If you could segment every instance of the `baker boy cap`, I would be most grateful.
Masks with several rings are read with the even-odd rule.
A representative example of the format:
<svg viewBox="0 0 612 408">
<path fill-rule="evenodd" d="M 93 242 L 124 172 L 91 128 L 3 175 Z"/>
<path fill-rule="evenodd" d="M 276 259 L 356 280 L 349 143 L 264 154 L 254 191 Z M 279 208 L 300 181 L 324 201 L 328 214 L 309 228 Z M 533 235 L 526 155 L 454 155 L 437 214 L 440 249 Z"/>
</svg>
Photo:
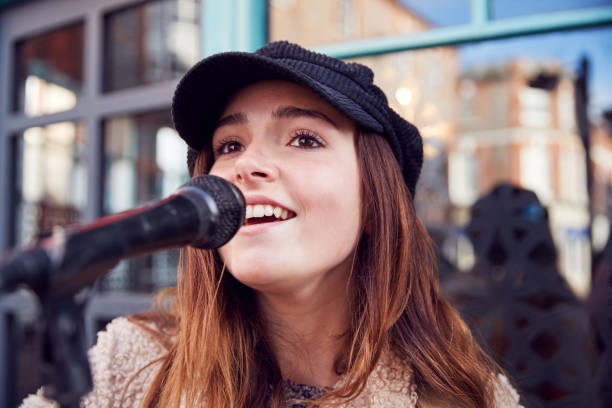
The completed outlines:
<svg viewBox="0 0 612 408">
<path fill-rule="evenodd" d="M 413 197 L 422 165 L 423 157 L 422 140 L 417 128 L 402 118 L 390 107 L 382 90 L 373 84 L 374 73 L 366 66 L 355 63 L 347 63 L 338 59 L 310 51 L 289 42 L 282 41 L 267 44 L 254 53 L 238 52 L 228 52 L 213 55 L 202 60 L 189 70 L 179 82 L 174 95 L 172 105 L 172 117 L 176 130 L 189 146 L 188 159 L 189 170 L 192 175 L 197 154 L 202 148 L 208 146 L 218 120 L 229 99 L 241 88 L 262 80 L 286 80 L 309 88 L 358 125 L 361 129 L 383 135 L 389 143 L 402 170 L 405 181 Z"/>
</svg>

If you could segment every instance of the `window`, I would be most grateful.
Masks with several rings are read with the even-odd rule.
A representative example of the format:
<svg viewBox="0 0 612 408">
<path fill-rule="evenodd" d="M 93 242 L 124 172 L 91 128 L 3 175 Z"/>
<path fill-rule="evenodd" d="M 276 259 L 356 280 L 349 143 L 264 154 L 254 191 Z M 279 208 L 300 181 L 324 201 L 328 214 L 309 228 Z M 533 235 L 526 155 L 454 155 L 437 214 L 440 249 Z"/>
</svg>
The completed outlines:
<svg viewBox="0 0 612 408">
<path fill-rule="evenodd" d="M 437 18 L 442 14 L 434 12 L 436 8 L 447 7 L 438 4 L 424 9 L 421 2 L 412 0 L 394 1 L 376 0 L 273 0 L 269 2 L 269 40 L 288 40 L 306 46 L 310 46 L 394 35 L 408 34 L 429 29 L 436 26 L 451 25 L 463 21 L 467 22 L 469 18 L 469 0 L 454 1 L 451 8 L 458 13 L 459 21 L 451 21 Z"/>
<path fill-rule="evenodd" d="M 1 37 L 0 55 L 0 89 L 9 89 L 8 106 L 0 106 L 0 150 L 10 161 L 0 172 L 0 185 L 6 185 L 0 207 L 0 225 L 6 225 L 0 236 L 0 248 L 20 245 L 46 234 L 55 226 L 78 222 L 84 223 L 107 214 L 119 212 L 167 195 L 186 180 L 185 147 L 173 130 L 169 112 L 172 95 L 179 77 L 201 57 L 200 0 L 172 0 L 83 2 L 76 0 L 29 2 L 0 10 Z M 120 268 L 145 269 L 142 274 L 128 272 L 128 284 L 118 284 L 116 288 L 149 291 L 172 283 L 176 274 L 176 253 L 165 252 L 145 259 L 131 261 Z M 134 115 L 117 114 L 124 112 L 140 112 Z M 166 155 L 173 150 L 178 156 Z"/>
<path fill-rule="evenodd" d="M 395 110 L 418 127 L 424 139 L 425 162 L 417 189 L 415 204 L 421 218 L 429 228 L 461 228 L 469 219 L 469 209 L 474 202 L 500 182 L 511 183 L 534 191 L 551 212 L 551 230 L 560 231 L 555 236 L 558 251 L 566 251 L 569 247 L 567 231 L 588 229 L 585 155 L 576 120 L 576 81 L 583 56 L 587 54 L 591 67 L 589 82 L 590 99 L 589 112 L 593 123 L 606 123 L 606 112 L 612 108 L 612 100 L 605 90 L 612 79 L 605 69 L 608 52 L 604 50 L 611 28 L 602 28 L 490 41 L 455 47 L 441 47 L 360 57 L 349 59 L 370 66 L 375 73 L 375 80 L 386 94 Z M 570 284 L 575 284 L 576 293 L 584 295 L 585 282 L 590 279 L 590 264 L 579 258 L 580 266 L 572 268 Z M 604 126 L 594 126 L 591 149 L 600 162 L 609 150 L 608 136 L 602 137 Z M 598 171 L 594 182 L 601 187 L 612 183 L 607 171 Z M 595 208 L 606 208 L 604 193 L 593 197 Z M 447 163 L 447 172 L 440 178 L 441 161 Z M 568 216 L 554 216 L 562 212 Z M 585 238 L 581 235 L 574 240 Z"/>
<path fill-rule="evenodd" d="M 517 17 L 521 16 L 534 15 L 551 12 L 562 11 L 567 11 L 579 9 L 583 9 L 593 7 L 610 5 L 610 0 L 584 0 L 576 1 L 572 0 L 554 1 L 529 1 L 511 2 L 504 0 L 491 0 L 492 17 L 496 19 L 501 19 Z"/>
<path fill-rule="evenodd" d="M 115 116 L 104 121 L 104 213 L 109 214 L 124 211 L 153 200 L 160 199 L 171 194 L 189 178 L 186 165 L 186 145 L 172 127 L 169 109 L 138 114 Z M 175 284 L 178 259 L 178 248 L 124 261 L 104 280 L 104 288 L 113 290 L 150 291 Z"/>
<path fill-rule="evenodd" d="M 104 91 L 114 91 L 140 85 L 149 84 L 178 77 L 196 62 L 200 54 L 199 2 L 195 0 L 157 0 L 143 3 L 106 14 L 104 18 Z"/>
<path fill-rule="evenodd" d="M 15 228 L 14 235 L 16 244 L 22 244 L 38 238 L 50 232 L 54 226 L 74 223 L 79 221 L 86 204 L 86 169 L 84 160 L 85 130 L 80 122 L 62 122 L 40 127 L 27 128 L 15 141 L 16 165 L 16 185 L 17 195 L 14 210 L 15 218 Z"/>
<path fill-rule="evenodd" d="M 68 110 L 74 107 L 83 90 L 83 36 L 84 26 L 82 22 L 18 41 L 15 46 L 15 55 L 13 111 L 31 116 L 35 116 Z"/>
</svg>

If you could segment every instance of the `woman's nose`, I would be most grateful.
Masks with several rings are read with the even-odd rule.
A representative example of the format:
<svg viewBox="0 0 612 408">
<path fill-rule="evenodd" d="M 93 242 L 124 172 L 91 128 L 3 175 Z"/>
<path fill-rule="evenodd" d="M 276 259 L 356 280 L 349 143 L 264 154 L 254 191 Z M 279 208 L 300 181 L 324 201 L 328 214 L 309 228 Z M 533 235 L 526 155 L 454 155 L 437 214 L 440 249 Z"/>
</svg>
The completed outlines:
<svg viewBox="0 0 612 408">
<path fill-rule="evenodd" d="M 260 149 L 255 149 L 250 146 L 246 150 L 241 153 L 235 163 L 235 173 L 236 182 L 248 183 L 269 182 L 276 180 L 278 173 L 278 169 L 272 158 L 268 155 L 264 154 Z"/>
</svg>

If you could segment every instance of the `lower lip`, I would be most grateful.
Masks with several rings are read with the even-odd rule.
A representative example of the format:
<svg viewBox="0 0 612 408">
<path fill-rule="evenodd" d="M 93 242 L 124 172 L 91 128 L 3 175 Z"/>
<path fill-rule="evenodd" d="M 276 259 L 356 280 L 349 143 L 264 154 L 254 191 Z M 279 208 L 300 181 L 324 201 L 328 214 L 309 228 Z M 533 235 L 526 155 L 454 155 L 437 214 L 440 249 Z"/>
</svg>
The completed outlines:
<svg viewBox="0 0 612 408">
<path fill-rule="evenodd" d="M 270 229 L 286 223 L 291 220 L 285 220 L 283 221 L 275 221 L 257 224 L 248 225 L 244 225 L 238 230 L 238 235 L 245 235 L 247 236 L 251 235 L 255 235 L 266 231 Z"/>
</svg>

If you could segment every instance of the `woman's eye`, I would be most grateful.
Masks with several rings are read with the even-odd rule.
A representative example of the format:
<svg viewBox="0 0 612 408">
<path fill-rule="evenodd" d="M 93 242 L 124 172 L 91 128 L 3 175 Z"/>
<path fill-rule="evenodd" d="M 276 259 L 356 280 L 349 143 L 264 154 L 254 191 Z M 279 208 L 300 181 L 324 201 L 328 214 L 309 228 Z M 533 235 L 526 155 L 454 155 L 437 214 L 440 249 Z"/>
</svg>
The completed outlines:
<svg viewBox="0 0 612 408">
<path fill-rule="evenodd" d="M 316 148 L 323 147 L 324 143 L 321 138 L 314 134 L 310 134 L 300 133 L 293 138 L 290 145 L 296 147 L 309 149 L 310 148 Z"/>
<path fill-rule="evenodd" d="M 229 141 L 223 143 L 216 149 L 216 153 L 221 155 L 225 154 L 229 154 L 241 151 L 243 150 L 243 147 L 239 142 L 235 141 Z"/>
</svg>

